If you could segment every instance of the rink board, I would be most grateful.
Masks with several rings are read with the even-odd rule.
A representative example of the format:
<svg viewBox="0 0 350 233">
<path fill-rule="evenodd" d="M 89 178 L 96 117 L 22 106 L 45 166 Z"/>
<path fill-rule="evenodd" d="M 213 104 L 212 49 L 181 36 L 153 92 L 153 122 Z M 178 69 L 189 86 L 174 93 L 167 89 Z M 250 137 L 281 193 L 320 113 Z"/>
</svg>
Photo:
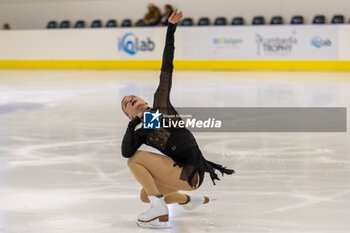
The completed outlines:
<svg viewBox="0 0 350 233">
<path fill-rule="evenodd" d="M 346 71 L 350 70 L 350 61 L 238 61 L 192 60 L 185 61 L 175 60 L 174 65 L 175 69 L 184 70 L 306 70 L 315 71 L 319 70 L 340 71 Z M 32 60 L 34 61 L 26 60 L 14 60 L 10 61 L 0 61 L 0 68 L 7 69 L 124 69 L 128 70 L 137 69 L 160 69 L 161 65 L 161 61 L 159 60 L 152 61 L 148 60 L 125 61 L 119 60 L 120 61 L 86 60 Z"/>
<path fill-rule="evenodd" d="M 350 48 L 348 41 L 350 34 L 350 26 L 346 25 L 337 26 L 333 25 L 311 25 L 295 26 L 286 25 L 282 26 L 252 26 L 178 27 L 175 41 L 175 69 L 251 70 L 350 70 Z M 0 68 L 55 68 L 127 69 L 159 69 L 161 65 L 161 60 L 164 44 L 166 28 L 161 26 L 156 28 L 134 28 L 66 30 L 29 30 L 0 32 Z"/>
</svg>

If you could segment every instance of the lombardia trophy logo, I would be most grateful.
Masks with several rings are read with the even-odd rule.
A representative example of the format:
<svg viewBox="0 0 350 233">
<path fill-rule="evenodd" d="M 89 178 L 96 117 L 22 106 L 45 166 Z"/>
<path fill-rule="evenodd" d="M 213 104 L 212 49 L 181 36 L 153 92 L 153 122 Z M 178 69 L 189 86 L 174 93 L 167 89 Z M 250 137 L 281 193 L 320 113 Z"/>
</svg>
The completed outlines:
<svg viewBox="0 0 350 233">
<path fill-rule="evenodd" d="M 258 56 L 263 55 L 273 55 L 286 56 L 290 55 L 293 49 L 293 48 L 298 42 L 297 38 L 295 36 L 283 37 L 269 37 L 267 38 L 257 33 L 255 39 L 258 47 L 257 48 L 257 54 Z"/>
<path fill-rule="evenodd" d="M 160 118 L 161 114 L 158 109 L 156 112 L 144 112 L 143 118 L 144 120 L 143 127 L 146 129 L 160 129 L 160 125 L 161 123 Z"/>
</svg>

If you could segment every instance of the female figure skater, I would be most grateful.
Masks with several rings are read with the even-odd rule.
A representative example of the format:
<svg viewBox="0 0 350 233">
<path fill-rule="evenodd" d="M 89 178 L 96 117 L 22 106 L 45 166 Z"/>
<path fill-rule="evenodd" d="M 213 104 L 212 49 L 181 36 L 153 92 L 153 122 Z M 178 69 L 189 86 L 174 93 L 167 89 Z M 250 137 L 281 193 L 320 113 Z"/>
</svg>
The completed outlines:
<svg viewBox="0 0 350 233">
<path fill-rule="evenodd" d="M 144 111 L 159 111 L 163 121 L 163 114 L 177 116 L 171 121 L 181 120 L 170 101 L 170 92 L 172 80 L 174 49 L 174 33 L 176 29 L 177 22 L 182 18 L 182 12 L 178 13 L 176 9 L 169 18 L 164 51 L 159 85 L 154 95 L 153 108 L 149 107 L 147 103 L 141 98 L 132 95 L 124 97 L 122 101 L 122 109 L 131 121 L 129 123 L 122 142 L 122 155 L 128 159 L 128 166 L 136 179 L 142 186 L 140 197 L 143 202 L 151 204 L 149 209 L 138 216 L 138 225 L 145 227 L 161 227 L 154 221 L 164 222 L 168 222 L 168 209 L 166 204 L 178 203 L 188 210 L 209 202 L 209 197 L 190 196 L 177 192 L 180 190 L 191 191 L 198 189 L 203 181 L 205 172 L 209 173 L 212 180 L 215 186 L 214 180 L 220 180 L 214 170 L 219 170 L 222 174 L 234 174 L 233 170 L 227 169 L 218 164 L 206 160 L 203 156 L 192 133 L 187 128 L 174 128 L 146 129 L 142 127 L 135 131 L 135 127 L 142 121 Z M 137 150 L 143 143 L 156 148 L 167 156 L 160 155 L 155 153 Z"/>
</svg>

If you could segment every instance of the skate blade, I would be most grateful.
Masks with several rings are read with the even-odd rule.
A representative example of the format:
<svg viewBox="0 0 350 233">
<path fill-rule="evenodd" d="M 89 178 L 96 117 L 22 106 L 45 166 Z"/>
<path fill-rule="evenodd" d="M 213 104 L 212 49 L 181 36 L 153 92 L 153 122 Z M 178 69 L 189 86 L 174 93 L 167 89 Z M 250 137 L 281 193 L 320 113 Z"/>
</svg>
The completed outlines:
<svg viewBox="0 0 350 233">
<path fill-rule="evenodd" d="M 172 227 L 166 223 L 164 222 L 159 222 L 157 218 L 156 220 L 154 220 L 150 222 L 145 222 L 137 221 L 137 225 L 140 227 L 146 228 L 157 229 L 171 229 Z"/>
</svg>

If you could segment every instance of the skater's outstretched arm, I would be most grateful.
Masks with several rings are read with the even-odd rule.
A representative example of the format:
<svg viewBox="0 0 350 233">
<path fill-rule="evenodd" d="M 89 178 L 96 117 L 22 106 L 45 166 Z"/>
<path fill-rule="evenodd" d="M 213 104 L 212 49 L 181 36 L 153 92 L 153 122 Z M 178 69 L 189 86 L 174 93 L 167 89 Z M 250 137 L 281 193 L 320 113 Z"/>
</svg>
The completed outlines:
<svg viewBox="0 0 350 233">
<path fill-rule="evenodd" d="M 175 34 L 177 24 L 173 24 L 169 22 L 168 25 L 166 36 L 165 48 L 164 48 L 162 60 L 162 64 L 161 71 L 168 72 L 172 72 L 173 70 L 173 63 L 175 46 L 174 45 L 174 32 Z"/>
<path fill-rule="evenodd" d="M 139 116 L 134 117 L 129 123 L 125 134 L 122 141 L 122 153 L 123 157 L 129 158 L 133 156 L 137 150 L 143 143 L 142 137 L 138 131 L 135 132 L 135 128 L 140 122 L 141 124 L 141 120 Z"/>
<path fill-rule="evenodd" d="M 154 102 L 153 106 L 157 108 L 165 108 L 170 104 L 169 95 L 170 97 L 170 92 L 172 81 L 173 63 L 175 46 L 174 45 L 174 34 L 176 29 L 177 23 L 182 17 L 182 12 L 178 13 L 176 9 L 168 20 L 168 26 L 167 30 L 166 37 L 165 47 L 163 52 L 161 72 L 159 85 L 154 95 Z"/>
</svg>

